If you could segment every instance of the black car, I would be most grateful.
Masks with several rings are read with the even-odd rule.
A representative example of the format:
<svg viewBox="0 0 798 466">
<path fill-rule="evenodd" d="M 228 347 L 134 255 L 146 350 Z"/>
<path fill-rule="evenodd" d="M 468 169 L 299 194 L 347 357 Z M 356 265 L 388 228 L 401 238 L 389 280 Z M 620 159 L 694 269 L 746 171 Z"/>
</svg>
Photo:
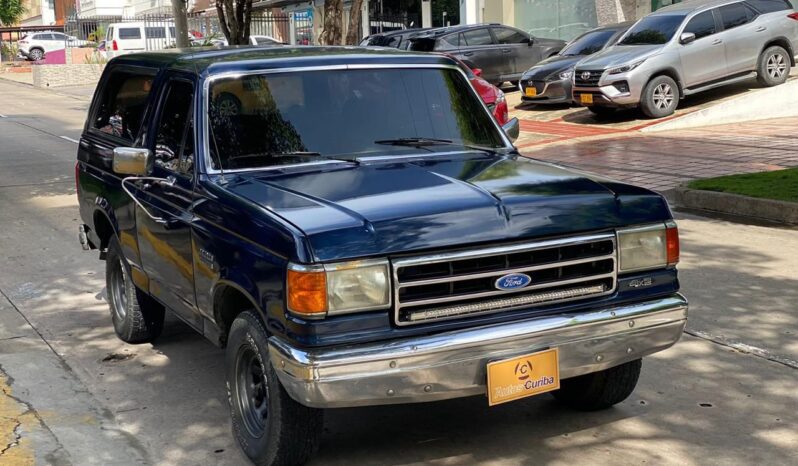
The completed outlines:
<svg viewBox="0 0 798 466">
<path fill-rule="evenodd" d="M 585 57 L 611 46 L 633 25 L 635 21 L 630 21 L 588 31 L 575 39 L 557 54 L 542 61 L 524 73 L 519 84 L 523 101 L 541 104 L 559 104 L 571 102 L 572 74 L 577 63 Z"/>
<path fill-rule="evenodd" d="M 461 59 L 472 69 L 477 68 L 481 69 L 483 78 L 496 85 L 506 81 L 515 82 L 519 80 L 524 71 L 541 60 L 554 55 L 565 46 L 565 41 L 534 37 L 524 31 L 499 24 L 481 24 L 430 29 L 420 32 L 407 38 L 411 42 L 410 50 L 443 52 Z"/>
<path fill-rule="evenodd" d="M 359 45 L 362 46 L 373 46 L 397 48 L 399 49 L 406 50 L 409 48 L 410 44 L 409 38 L 429 29 L 427 28 L 413 28 L 409 29 L 398 30 L 381 33 L 373 34 L 364 38 Z"/>
</svg>

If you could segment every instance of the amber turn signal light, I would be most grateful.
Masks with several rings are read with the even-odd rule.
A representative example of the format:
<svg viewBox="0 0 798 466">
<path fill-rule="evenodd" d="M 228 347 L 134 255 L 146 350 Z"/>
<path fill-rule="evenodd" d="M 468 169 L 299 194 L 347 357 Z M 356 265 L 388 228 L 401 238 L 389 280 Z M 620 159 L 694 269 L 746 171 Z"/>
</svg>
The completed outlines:
<svg viewBox="0 0 798 466">
<path fill-rule="evenodd" d="M 326 274 L 322 271 L 298 271 L 289 269 L 287 276 L 287 305 L 289 310 L 298 315 L 310 317 L 323 317 L 327 311 L 327 291 Z"/>
<path fill-rule="evenodd" d="M 674 265 L 678 263 L 680 259 L 680 249 L 678 228 L 675 226 L 668 226 L 666 230 L 667 259 L 668 265 Z"/>
</svg>

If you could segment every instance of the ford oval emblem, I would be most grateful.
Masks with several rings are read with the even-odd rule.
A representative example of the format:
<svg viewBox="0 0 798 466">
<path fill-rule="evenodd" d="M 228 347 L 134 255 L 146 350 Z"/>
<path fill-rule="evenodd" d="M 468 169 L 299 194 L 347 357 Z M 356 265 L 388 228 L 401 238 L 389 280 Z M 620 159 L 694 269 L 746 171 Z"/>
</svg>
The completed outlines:
<svg viewBox="0 0 798 466">
<path fill-rule="evenodd" d="M 523 288 L 530 284 L 531 280 L 531 277 L 525 274 L 519 273 L 514 273 L 503 276 L 496 280 L 495 287 L 500 290 L 511 290 Z"/>
</svg>

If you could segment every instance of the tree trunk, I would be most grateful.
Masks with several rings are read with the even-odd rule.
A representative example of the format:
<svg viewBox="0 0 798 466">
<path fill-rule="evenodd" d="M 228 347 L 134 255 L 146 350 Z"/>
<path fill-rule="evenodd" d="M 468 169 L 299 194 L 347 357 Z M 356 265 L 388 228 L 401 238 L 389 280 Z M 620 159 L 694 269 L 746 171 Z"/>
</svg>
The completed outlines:
<svg viewBox="0 0 798 466">
<path fill-rule="evenodd" d="M 249 45 L 252 6 L 253 0 L 216 0 L 216 7 L 221 29 L 229 45 Z"/>
<path fill-rule="evenodd" d="M 324 4 L 324 15 L 323 30 L 320 36 L 320 43 L 323 45 L 341 45 L 342 35 L 343 7 L 343 0 L 326 0 Z"/>
<path fill-rule="evenodd" d="M 175 20 L 175 34 L 176 46 L 179 48 L 189 47 L 189 42 L 187 20 L 186 3 L 182 0 L 171 0 L 173 13 Z"/>
<path fill-rule="evenodd" d="M 361 37 L 362 21 L 362 15 L 361 13 L 363 0 L 352 0 L 347 32 L 345 44 L 350 45 L 357 45 Z"/>
</svg>

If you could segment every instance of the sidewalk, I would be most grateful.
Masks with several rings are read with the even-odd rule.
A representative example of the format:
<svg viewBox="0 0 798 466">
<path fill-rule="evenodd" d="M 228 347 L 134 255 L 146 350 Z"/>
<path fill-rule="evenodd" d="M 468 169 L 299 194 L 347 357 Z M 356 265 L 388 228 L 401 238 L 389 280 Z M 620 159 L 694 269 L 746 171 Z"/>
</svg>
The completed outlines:
<svg viewBox="0 0 798 466">
<path fill-rule="evenodd" d="M 795 136 L 798 125 L 798 118 L 783 118 L 774 120 L 764 120 L 748 123 L 688 129 L 651 134 L 638 133 L 601 138 L 585 138 L 581 140 L 546 145 L 536 150 L 521 148 L 521 152 L 529 157 L 556 163 L 603 175 L 617 180 L 640 185 L 659 191 L 669 190 L 691 179 L 712 177 L 740 173 L 774 170 L 798 166 L 798 140 Z"/>
</svg>

